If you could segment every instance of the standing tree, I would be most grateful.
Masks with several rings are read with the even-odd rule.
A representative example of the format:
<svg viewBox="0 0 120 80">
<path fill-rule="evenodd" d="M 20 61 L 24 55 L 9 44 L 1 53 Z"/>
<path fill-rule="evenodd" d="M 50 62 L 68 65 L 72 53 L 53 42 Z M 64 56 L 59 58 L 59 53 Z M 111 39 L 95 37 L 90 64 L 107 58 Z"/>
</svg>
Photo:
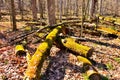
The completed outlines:
<svg viewBox="0 0 120 80">
<path fill-rule="evenodd" d="M 47 0 L 47 5 L 48 13 L 48 17 L 49 25 L 51 26 L 55 24 L 56 24 L 55 11 L 55 0 Z"/>
<path fill-rule="evenodd" d="M 90 19 L 94 17 L 95 11 L 95 5 L 97 1 L 98 0 L 90 0 L 89 3 L 89 13 Z"/>
<path fill-rule="evenodd" d="M 101 16 L 102 14 L 102 0 L 99 0 L 99 8 L 98 9 L 100 10 L 98 11 Z"/>
<path fill-rule="evenodd" d="M 38 0 L 39 2 L 39 8 L 40 18 L 43 19 L 44 18 L 43 15 L 43 0 Z"/>
<path fill-rule="evenodd" d="M 23 0 L 18 0 L 18 6 L 20 10 L 21 19 L 23 20 Z"/>
<path fill-rule="evenodd" d="M 31 5 L 32 10 L 33 20 L 36 21 L 37 19 L 37 9 L 36 4 L 36 0 L 31 0 L 31 3 L 32 7 Z"/>
<path fill-rule="evenodd" d="M 59 10 L 60 14 L 60 19 L 59 17 L 61 23 L 62 21 L 62 6 L 63 2 L 64 1 L 60 0 L 59 7 L 60 12 Z"/>
<path fill-rule="evenodd" d="M 17 30 L 16 21 L 16 16 L 15 9 L 14 0 L 11 0 L 11 13 L 13 26 L 13 31 L 16 31 Z"/>
<path fill-rule="evenodd" d="M 83 34 L 82 36 L 83 30 L 84 21 L 85 15 L 85 0 L 82 0 L 82 20 L 81 31 L 80 35 L 82 38 Z"/>
</svg>

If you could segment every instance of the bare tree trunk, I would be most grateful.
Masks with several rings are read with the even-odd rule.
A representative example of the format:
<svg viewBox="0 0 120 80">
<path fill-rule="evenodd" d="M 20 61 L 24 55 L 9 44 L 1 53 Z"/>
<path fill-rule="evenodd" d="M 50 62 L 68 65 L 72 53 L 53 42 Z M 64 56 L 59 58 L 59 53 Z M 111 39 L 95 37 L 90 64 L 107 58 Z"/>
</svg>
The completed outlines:
<svg viewBox="0 0 120 80">
<path fill-rule="evenodd" d="M 119 0 L 116 0 L 116 4 L 115 8 L 116 6 L 115 11 L 115 15 L 116 15 L 120 14 L 118 13 L 119 9 L 118 11 L 119 5 L 118 7 L 119 3 Z"/>
<path fill-rule="evenodd" d="M 64 1 L 60 0 L 59 6 L 60 14 L 60 22 L 62 22 L 62 6 L 63 2 Z"/>
<path fill-rule="evenodd" d="M 18 5 L 18 6 L 20 10 L 21 19 L 23 20 L 23 0 L 19 0 Z"/>
<path fill-rule="evenodd" d="M 36 4 L 36 0 L 31 0 L 32 8 L 32 13 L 34 22 L 35 21 L 37 20 L 37 9 Z"/>
<path fill-rule="evenodd" d="M 40 18 L 43 19 L 43 0 L 39 0 L 39 6 Z"/>
<path fill-rule="evenodd" d="M 82 38 L 83 34 L 82 36 L 83 31 L 83 27 L 85 15 L 85 0 L 82 0 L 82 20 L 81 31 L 80 35 Z"/>
<path fill-rule="evenodd" d="M 11 0 L 11 11 L 12 21 L 13 27 L 13 31 L 16 31 L 17 30 L 16 21 L 16 16 L 15 9 L 14 0 Z"/>
<path fill-rule="evenodd" d="M 55 0 L 47 0 L 47 5 L 48 13 L 48 17 L 49 25 L 51 26 L 55 24 L 56 24 L 55 11 Z"/>
<path fill-rule="evenodd" d="M 2 17 L 1 10 L 1 4 L 0 6 L 0 21 Z"/>
<path fill-rule="evenodd" d="M 75 0 L 74 8 L 74 12 L 75 16 L 78 16 L 78 0 Z"/>
<path fill-rule="evenodd" d="M 99 0 L 99 11 L 98 11 L 101 16 L 102 14 L 102 0 Z"/>
<path fill-rule="evenodd" d="M 2 7 L 1 9 L 3 2 L 3 0 L 0 0 L 0 20 L 2 17 L 2 13 L 1 15 Z"/>
<path fill-rule="evenodd" d="M 98 0 L 90 0 L 89 2 L 89 6 L 90 10 L 89 8 L 89 14 L 90 18 L 93 18 L 94 17 L 95 9 L 95 5 L 97 1 Z"/>
</svg>

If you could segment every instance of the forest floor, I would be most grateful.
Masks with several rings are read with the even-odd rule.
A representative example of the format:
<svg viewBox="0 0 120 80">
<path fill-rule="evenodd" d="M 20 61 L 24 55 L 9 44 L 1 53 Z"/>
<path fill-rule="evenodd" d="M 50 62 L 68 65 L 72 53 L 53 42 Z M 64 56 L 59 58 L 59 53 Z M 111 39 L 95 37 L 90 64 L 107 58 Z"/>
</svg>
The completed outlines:
<svg viewBox="0 0 120 80">
<path fill-rule="evenodd" d="M 94 50 L 93 55 L 89 58 L 91 59 L 94 66 L 98 71 L 101 75 L 109 79 L 110 80 L 120 80 L 120 58 L 120 39 L 116 38 L 108 37 L 104 37 L 92 35 L 88 33 L 89 34 L 85 33 L 83 34 L 85 39 L 86 40 L 81 41 L 81 40 L 76 41 L 79 43 L 95 49 Z M 54 44 L 50 51 L 50 55 L 45 61 L 42 70 L 42 75 L 41 80 L 85 80 L 87 76 L 83 73 L 82 62 L 79 62 L 74 54 L 67 49 L 62 49 L 55 46 Z M 27 67 L 27 63 L 26 58 L 25 56 L 17 56 L 15 52 L 15 45 L 12 45 L 8 46 L 0 48 L 0 80 L 23 80 L 24 74 L 25 71 Z M 5 22 L 7 20 L 5 18 L 5 21 L 3 19 L 3 22 L 0 22 L 0 45 L 6 44 L 7 42 L 4 37 L 3 35 L 7 33 L 3 32 L 5 31 L 12 28 L 10 22 Z M 34 44 L 31 43 L 27 45 L 32 49 L 33 49 L 33 52 L 31 52 L 32 55 L 39 44 L 40 43 Z M 74 27 L 75 31 L 73 32 L 75 36 L 79 35 L 80 33 L 79 27 Z M 18 29 L 19 28 L 21 28 L 26 25 L 24 24 L 27 22 L 17 22 Z M 18 33 L 12 33 L 8 35 L 5 35 L 6 38 L 8 38 L 17 34 Z M 7 19 L 8 21 L 10 20 L 8 19 Z"/>
<path fill-rule="evenodd" d="M 89 58 L 93 60 L 92 61 L 95 67 L 101 75 L 106 77 L 110 80 L 120 80 L 120 59 L 120 39 L 116 38 L 106 37 L 97 36 L 89 34 L 83 34 L 85 39 L 84 41 L 77 41 L 80 43 L 87 46 L 94 48 L 94 50 L 93 55 Z M 84 80 L 86 79 L 86 75 L 82 72 L 82 62 L 79 62 L 74 54 L 67 49 L 62 50 L 54 45 L 53 46 L 50 51 L 50 56 L 45 60 L 44 65 L 42 71 L 42 75 L 41 80 Z M 22 80 L 24 75 L 25 70 L 27 67 L 26 57 L 25 56 L 19 57 L 21 56 L 16 56 L 15 52 L 15 48 L 14 45 L 13 45 L 1 48 L 0 49 L 0 80 Z M 37 44 L 29 44 L 30 47 L 35 49 L 39 43 Z M 2 42 L 2 38 L 0 43 L 8 43 L 4 41 Z M 79 34 L 79 31 L 75 31 L 75 33 Z M 4 32 L 3 33 L 4 35 Z"/>
</svg>

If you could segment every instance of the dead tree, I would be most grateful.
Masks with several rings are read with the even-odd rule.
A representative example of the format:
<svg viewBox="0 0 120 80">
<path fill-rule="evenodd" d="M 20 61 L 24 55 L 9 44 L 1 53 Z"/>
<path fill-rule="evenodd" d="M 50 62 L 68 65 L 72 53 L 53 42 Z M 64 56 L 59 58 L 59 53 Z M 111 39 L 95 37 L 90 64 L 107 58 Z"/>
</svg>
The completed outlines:
<svg viewBox="0 0 120 80">
<path fill-rule="evenodd" d="M 56 24 L 55 11 L 55 0 L 47 0 L 47 4 L 48 14 L 48 21 L 50 26 L 54 25 L 55 24 Z"/>
<path fill-rule="evenodd" d="M 37 9 L 36 4 L 36 0 L 31 0 L 31 3 L 32 7 L 31 5 L 32 10 L 33 20 L 36 21 L 37 19 Z"/>
<path fill-rule="evenodd" d="M 17 30 L 16 21 L 16 16 L 15 9 L 14 0 L 11 0 L 11 14 L 13 27 L 13 31 L 16 31 Z"/>
</svg>

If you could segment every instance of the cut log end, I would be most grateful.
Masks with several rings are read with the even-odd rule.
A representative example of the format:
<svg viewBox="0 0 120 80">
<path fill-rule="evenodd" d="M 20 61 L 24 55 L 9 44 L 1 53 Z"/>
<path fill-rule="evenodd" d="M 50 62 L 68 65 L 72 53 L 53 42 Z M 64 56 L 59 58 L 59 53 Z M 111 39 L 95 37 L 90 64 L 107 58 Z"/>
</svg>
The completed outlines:
<svg viewBox="0 0 120 80">
<path fill-rule="evenodd" d="M 19 56 L 26 56 L 26 52 L 22 50 L 20 50 L 16 52 L 16 55 Z"/>
<path fill-rule="evenodd" d="M 87 54 L 87 57 L 91 57 L 93 53 L 94 49 L 95 48 L 91 48 L 91 50 L 90 48 Z"/>
<path fill-rule="evenodd" d="M 102 80 L 100 74 L 95 73 L 91 75 L 89 77 L 90 80 Z"/>
</svg>

